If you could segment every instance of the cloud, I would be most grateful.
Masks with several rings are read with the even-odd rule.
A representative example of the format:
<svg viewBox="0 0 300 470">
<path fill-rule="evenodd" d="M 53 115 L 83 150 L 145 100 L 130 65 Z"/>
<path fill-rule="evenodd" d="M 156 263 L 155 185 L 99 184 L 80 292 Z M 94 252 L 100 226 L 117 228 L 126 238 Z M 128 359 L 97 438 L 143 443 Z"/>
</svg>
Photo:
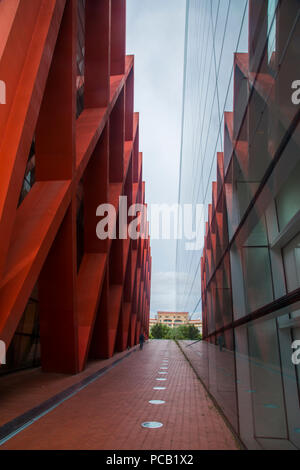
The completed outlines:
<svg viewBox="0 0 300 470">
<path fill-rule="evenodd" d="M 188 279 L 188 275 L 185 273 L 178 273 L 174 271 L 170 271 L 168 272 L 159 272 L 153 273 L 152 278 L 152 287 L 151 310 L 151 317 L 153 318 L 157 313 L 157 311 L 177 311 L 177 305 L 181 305 L 182 301 L 180 291 L 178 288 L 178 284 L 184 286 Z M 193 318 L 198 318 L 200 313 L 196 313 L 198 314 L 193 315 Z"/>
<path fill-rule="evenodd" d="M 146 200 L 148 204 L 170 204 L 177 203 L 181 136 L 182 101 L 184 52 L 186 2 L 182 0 L 127 0 L 127 53 L 135 55 L 135 110 L 140 112 L 140 149 L 143 153 L 143 177 L 146 182 Z M 176 310 L 176 275 L 175 271 L 176 247 L 176 240 L 152 240 L 151 245 L 153 261 L 152 270 L 151 309 L 154 314 L 158 310 Z"/>
<path fill-rule="evenodd" d="M 152 274 L 152 283 L 151 290 L 152 288 L 151 303 L 151 314 L 152 318 L 156 314 L 158 310 L 175 311 L 176 309 L 176 272 L 157 272 Z"/>
</svg>

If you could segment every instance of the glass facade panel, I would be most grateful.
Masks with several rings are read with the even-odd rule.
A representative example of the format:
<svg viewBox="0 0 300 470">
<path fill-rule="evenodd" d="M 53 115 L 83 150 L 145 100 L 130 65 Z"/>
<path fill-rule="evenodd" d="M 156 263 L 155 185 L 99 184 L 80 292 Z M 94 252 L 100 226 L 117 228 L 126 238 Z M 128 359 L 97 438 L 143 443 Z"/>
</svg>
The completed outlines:
<svg viewBox="0 0 300 470">
<path fill-rule="evenodd" d="M 283 255 L 286 275 L 287 289 L 290 293 L 291 292 L 299 287 L 300 283 L 300 233 L 283 249 Z"/>
<path fill-rule="evenodd" d="M 36 367 L 40 365 L 40 342 L 39 319 L 39 310 L 38 291 L 37 286 L 32 293 L 30 299 L 22 316 L 21 320 L 15 333 L 12 341 L 7 351 L 6 364 L 0 367 L 0 375 L 4 375 L 8 373 L 26 368 Z"/>
<path fill-rule="evenodd" d="M 256 443 L 267 449 L 294 449 L 299 446 L 298 426 L 300 418 L 299 395 L 298 366 L 294 365 L 291 359 L 292 352 L 291 345 L 294 329 L 289 321 L 290 315 L 283 309 L 263 318 L 240 327 L 235 330 L 237 371 L 239 403 L 239 413 L 242 439 L 246 442 L 250 448 L 255 448 Z M 250 418 L 253 424 L 253 428 L 247 424 Z M 296 304 L 290 310 L 300 308 Z"/>
<path fill-rule="evenodd" d="M 250 365 L 250 371 L 251 389 L 253 392 L 253 413 L 255 428 L 255 434 L 257 437 L 286 439 L 287 437 L 282 385 L 281 379 L 280 362 L 276 323 L 276 318 L 261 322 L 248 326 L 249 356 L 251 358 Z"/>
<path fill-rule="evenodd" d="M 279 227 L 282 231 L 286 226 L 297 213 L 300 207 L 300 187 L 299 183 L 300 173 L 300 162 L 293 170 L 292 174 L 289 177 L 278 194 L 276 199 L 277 205 Z"/>
<path fill-rule="evenodd" d="M 273 293 L 271 273 L 269 253 L 269 249 L 266 247 L 244 247 L 242 255 L 243 259 L 243 266 L 246 297 L 247 312 L 250 313 L 267 304 L 273 300 Z"/>
<path fill-rule="evenodd" d="M 179 204 L 203 205 L 203 224 L 208 215 L 208 207 L 211 201 L 211 185 L 215 177 L 215 171 L 217 160 L 217 152 L 224 152 L 224 112 L 229 110 L 233 100 L 233 53 L 238 50 L 246 53 L 248 45 L 248 0 L 223 1 L 197 0 L 188 0 L 187 5 L 185 73 L 184 88 L 184 107 L 182 127 L 182 145 L 180 179 L 179 196 Z M 195 317 L 201 312 L 201 283 L 200 260 L 203 244 L 198 251 L 186 251 L 184 241 L 179 239 L 177 247 L 177 270 L 178 274 L 177 297 L 177 311 L 187 310 Z"/>
<path fill-rule="evenodd" d="M 203 381 L 246 446 L 251 449 L 300 449 L 300 423 L 299 364 L 293 361 L 293 346 L 300 337 L 300 139 L 299 108 L 292 101 L 293 85 L 299 71 L 300 4 L 298 0 L 234 1 L 228 2 L 188 1 L 185 86 L 179 203 L 202 204 L 205 237 L 199 252 L 187 252 L 180 240 L 177 247 L 178 293 L 178 308 L 203 317 L 203 341 L 185 349 Z"/>
</svg>

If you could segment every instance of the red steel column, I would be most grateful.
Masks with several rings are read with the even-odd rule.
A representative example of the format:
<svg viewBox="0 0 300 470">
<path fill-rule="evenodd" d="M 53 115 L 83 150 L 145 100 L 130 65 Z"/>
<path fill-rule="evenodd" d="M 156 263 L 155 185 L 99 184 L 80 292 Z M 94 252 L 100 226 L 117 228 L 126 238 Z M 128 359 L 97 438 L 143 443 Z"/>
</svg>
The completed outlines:
<svg viewBox="0 0 300 470">
<path fill-rule="evenodd" d="M 86 32 L 85 41 L 85 85 L 84 98 L 85 108 L 94 108 L 105 107 L 108 105 L 110 96 L 110 61 L 111 9 L 111 0 L 103 0 L 99 1 L 91 0 L 86 0 L 86 17 L 85 28 Z"/>
<path fill-rule="evenodd" d="M 126 40 L 126 0 L 112 0 L 111 9 L 111 75 L 119 75 L 124 74 L 125 68 Z"/>
<path fill-rule="evenodd" d="M 77 4 L 76 0 L 69 0 L 66 5 L 42 104 L 36 131 L 36 181 L 53 180 L 72 180 L 75 168 L 75 127 L 76 105 L 76 48 L 77 26 Z M 78 369 L 78 352 L 76 294 L 77 268 L 76 263 L 76 200 L 73 192 L 71 203 L 42 270 L 39 281 L 40 321 L 41 351 L 42 364 L 43 370 L 68 373 L 76 373 Z"/>
</svg>

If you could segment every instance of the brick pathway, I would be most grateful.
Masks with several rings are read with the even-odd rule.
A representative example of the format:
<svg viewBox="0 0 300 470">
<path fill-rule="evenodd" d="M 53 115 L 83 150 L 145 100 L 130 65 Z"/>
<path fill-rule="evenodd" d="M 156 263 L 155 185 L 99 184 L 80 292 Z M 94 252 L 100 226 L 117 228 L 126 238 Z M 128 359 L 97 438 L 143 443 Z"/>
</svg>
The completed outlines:
<svg viewBox="0 0 300 470">
<path fill-rule="evenodd" d="M 71 398 L 66 401 L 4 444 L 0 449 L 63 449 L 158 450 L 239 449 L 223 418 L 219 415 L 198 379 L 176 344 L 171 341 L 153 341 L 145 345 L 144 350 L 132 354 L 121 363 Z M 164 378 L 164 374 L 158 374 L 165 358 L 169 359 L 167 381 L 156 381 L 157 377 Z M 157 421 L 162 423 L 163 427 L 159 429 L 143 429 L 140 424 L 147 421 Z M 160 405 L 151 405 L 148 400 L 163 400 L 167 403 Z M 152 387 L 166 387 L 166 390 L 158 391 Z"/>
</svg>

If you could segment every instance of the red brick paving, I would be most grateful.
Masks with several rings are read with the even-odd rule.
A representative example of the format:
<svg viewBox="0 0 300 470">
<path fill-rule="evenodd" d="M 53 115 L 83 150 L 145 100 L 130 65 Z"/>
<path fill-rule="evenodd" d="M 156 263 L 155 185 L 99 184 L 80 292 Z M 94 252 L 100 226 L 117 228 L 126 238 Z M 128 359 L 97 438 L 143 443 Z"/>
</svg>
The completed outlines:
<svg viewBox="0 0 300 470">
<path fill-rule="evenodd" d="M 0 449 L 60 449 L 153 450 L 183 450 L 238 449 L 235 439 L 214 406 L 192 369 L 175 343 L 171 341 L 153 341 L 145 345 L 144 350 L 133 354 L 103 376 L 10 440 L 3 445 Z M 155 381 L 157 377 L 164 377 L 158 373 L 165 357 L 169 357 L 169 368 L 166 382 Z M 158 421 L 164 424 L 161 429 L 143 429 L 140 424 L 146 421 Z M 166 405 L 152 405 L 148 402 L 153 399 L 166 400 Z M 165 391 L 153 391 L 154 386 L 167 386 Z"/>
<path fill-rule="evenodd" d="M 93 361 L 89 363 L 87 368 L 82 372 L 76 375 L 72 375 L 49 373 L 46 374 L 41 371 L 41 368 L 29 369 L 15 373 L 0 377 L 0 426 L 29 410 L 60 392 L 77 383 L 103 368 L 110 365 L 117 360 L 127 355 L 128 351 L 115 354 L 111 359 Z M 133 347 L 132 351 L 136 350 Z"/>
</svg>

